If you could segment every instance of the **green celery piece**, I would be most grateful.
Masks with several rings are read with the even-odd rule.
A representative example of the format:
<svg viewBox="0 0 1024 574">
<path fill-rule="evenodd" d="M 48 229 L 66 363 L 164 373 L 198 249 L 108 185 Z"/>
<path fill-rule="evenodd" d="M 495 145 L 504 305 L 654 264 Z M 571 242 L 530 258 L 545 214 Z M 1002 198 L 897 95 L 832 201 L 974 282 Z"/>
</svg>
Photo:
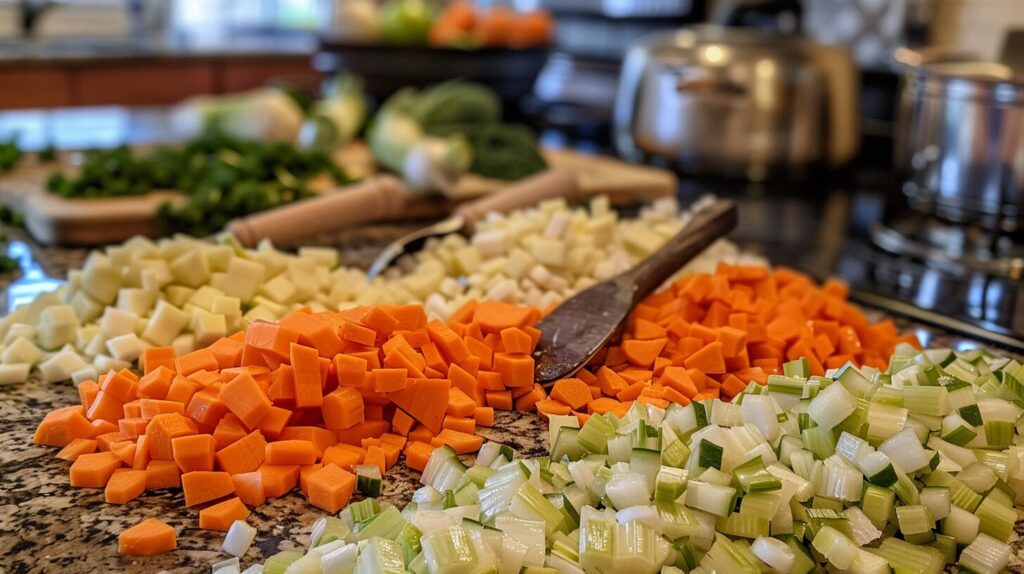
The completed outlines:
<svg viewBox="0 0 1024 574">
<path fill-rule="evenodd" d="M 769 536 L 770 519 L 751 515 L 734 512 L 727 517 L 719 517 L 717 521 L 716 531 L 729 536 L 753 539 L 762 536 Z"/>
<path fill-rule="evenodd" d="M 431 572 L 469 572 L 478 559 L 476 550 L 467 531 L 459 526 L 451 526 L 430 533 L 420 538 L 426 563 Z"/>
<path fill-rule="evenodd" d="M 1017 514 L 1013 507 L 1008 507 L 998 502 L 993 497 L 988 496 L 980 503 L 975 512 L 980 520 L 980 531 L 992 537 L 1001 542 L 1008 543 L 1012 535 Z"/>
<path fill-rule="evenodd" d="M 780 479 L 768 473 L 761 458 L 756 457 L 738 466 L 733 470 L 734 482 L 746 493 L 760 492 L 776 490 L 780 489 L 782 485 Z"/>
<path fill-rule="evenodd" d="M 357 538 L 360 540 L 367 540 L 377 537 L 395 541 L 401 534 L 406 524 L 405 518 L 396 507 L 390 507 L 382 512 L 364 521 L 357 523 Z"/>
<path fill-rule="evenodd" d="M 698 447 L 698 463 L 701 468 L 715 468 L 721 470 L 722 460 L 724 449 L 720 446 L 707 439 L 702 439 Z"/>
<path fill-rule="evenodd" d="M 398 542 L 402 551 L 405 563 L 408 564 L 418 555 L 422 552 L 422 547 L 420 540 L 422 536 L 422 532 L 413 524 L 407 522 L 403 528 L 398 538 Z"/>
<path fill-rule="evenodd" d="M 596 518 L 589 518 L 581 527 L 580 557 L 579 564 L 584 570 L 598 572 L 610 569 L 613 560 L 616 532 L 616 523 Z"/>
<path fill-rule="evenodd" d="M 789 377 L 800 377 L 805 379 L 811 375 L 809 363 L 806 357 L 801 357 L 801 358 L 784 363 L 783 368 L 784 376 Z"/>
</svg>

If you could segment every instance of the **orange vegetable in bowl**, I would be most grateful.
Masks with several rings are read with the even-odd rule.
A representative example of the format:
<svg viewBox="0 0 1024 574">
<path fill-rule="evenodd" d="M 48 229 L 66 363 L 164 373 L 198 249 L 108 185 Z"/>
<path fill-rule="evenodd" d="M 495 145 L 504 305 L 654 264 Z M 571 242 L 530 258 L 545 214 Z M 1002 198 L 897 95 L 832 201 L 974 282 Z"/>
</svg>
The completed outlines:
<svg viewBox="0 0 1024 574">
<path fill-rule="evenodd" d="M 492 47 L 508 46 L 512 38 L 517 22 L 518 16 L 512 9 L 499 6 L 489 10 L 480 17 L 475 24 L 473 31 L 474 38 L 481 46 Z"/>
<path fill-rule="evenodd" d="M 530 47 L 546 45 L 551 42 L 554 31 L 554 20 L 550 13 L 544 10 L 535 10 L 518 16 L 509 39 L 509 44 L 513 47 Z"/>
</svg>

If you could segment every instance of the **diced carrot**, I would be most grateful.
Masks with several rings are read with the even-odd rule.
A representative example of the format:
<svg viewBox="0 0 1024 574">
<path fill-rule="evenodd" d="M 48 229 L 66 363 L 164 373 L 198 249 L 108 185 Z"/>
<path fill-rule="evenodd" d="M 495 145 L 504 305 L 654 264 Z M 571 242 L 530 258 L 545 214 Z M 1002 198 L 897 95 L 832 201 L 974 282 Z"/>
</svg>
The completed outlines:
<svg viewBox="0 0 1024 574">
<path fill-rule="evenodd" d="M 536 384 L 531 388 L 524 387 L 520 389 L 528 391 L 517 397 L 514 404 L 515 409 L 519 411 L 530 412 L 534 410 L 536 403 L 547 398 L 547 394 L 541 385 Z M 514 391 L 512 396 L 515 396 Z"/>
<path fill-rule="evenodd" d="M 532 386 L 534 382 L 534 360 L 532 356 L 525 354 L 494 353 L 494 370 L 501 374 L 502 380 L 506 387 L 521 387 Z"/>
<path fill-rule="evenodd" d="M 407 436 L 415 423 L 414 419 L 406 413 L 400 409 L 396 409 L 392 421 L 392 429 L 397 433 L 404 436 Z"/>
<path fill-rule="evenodd" d="M 316 462 L 318 458 L 317 450 L 311 441 L 295 440 L 282 440 L 268 443 L 265 449 L 265 464 L 272 465 L 301 465 L 312 464 Z"/>
<path fill-rule="evenodd" d="M 476 408 L 477 404 L 473 399 L 466 395 L 463 391 L 456 387 L 449 388 L 449 396 L 446 410 L 446 414 L 458 417 L 464 417 L 471 416 Z"/>
<path fill-rule="evenodd" d="M 208 530 L 222 531 L 226 532 L 236 520 L 244 520 L 248 517 L 250 513 L 240 498 L 237 496 L 224 501 L 210 506 L 199 511 L 199 527 Z"/>
<path fill-rule="evenodd" d="M 72 440 L 57 453 L 57 457 L 63 460 L 72 461 L 76 460 L 80 455 L 96 453 L 97 443 L 95 439 L 77 438 Z"/>
<path fill-rule="evenodd" d="M 373 346 L 376 340 L 377 335 L 375 331 L 369 328 L 357 324 L 353 322 L 345 322 L 341 329 L 340 333 L 341 339 L 368 346 Z"/>
<path fill-rule="evenodd" d="M 500 410 L 513 410 L 513 399 L 510 391 L 489 391 L 485 393 L 487 405 Z"/>
<path fill-rule="evenodd" d="M 550 415 L 568 415 L 572 409 L 568 406 L 554 399 L 549 398 L 536 402 L 535 407 L 538 413 Z"/>
<path fill-rule="evenodd" d="M 262 479 L 263 473 L 259 470 L 236 474 L 231 476 L 233 486 L 236 494 L 243 504 L 254 507 L 260 506 L 266 502 L 266 495 L 264 491 Z"/>
<path fill-rule="evenodd" d="M 429 429 L 422 425 L 418 425 L 409 433 L 408 437 L 409 441 L 430 443 L 430 441 L 436 434 Z"/>
<path fill-rule="evenodd" d="M 193 395 L 201 388 L 199 384 L 192 381 L 182 376 L 175 376 L 167 392 L 165 400 L 178 402 L 184 405 L 189 403 Z"/>
<path fill-rule="evenodd" d="M 363 464 L 378 466 L 382 475 L 386 472 L 387 465 L 386 464 L 386 454 L 383 448 L 379 446 L 371 446 L 367 449 L 367 453 Z"/>
<path fill-rule="evenodd" d="M 227 496 L 234 492 L 234 488 L 228 472 L 214 471 L 195 471 L 181 474 L 181 483 L 185 498 L 186 506 L 190 507 Z"/>
<path fill-rule="evenodd" d="M 208 348 L 215 358 L 219 368 L 224 369 L 240 364 L 242 355 L 245 347 L 244 342 L 227 337 L 224 337 L 211 344 Z"/>
<path fill-rule="evenodd" d="M 174 369 L 175 353 L 173 347 L 149 347 L 144 351 L 140 361 L 145 374 L 148 374 L 161 367 L 166 368 L 170 370 Z"/>
<path fill-rule="evenodd" d="M 192 420 L 178 413 L 168 413 L 155 416 L 148 425 L 145 434 L 149 437 L 151 458 L 162 460 L 173 460 L 173 450 L 171 441 L 175 438 L 199 433 L 197 428 Z"/>
<path fill-rule="evenodd" d="M 137 391 L 138 396 L 154 399 L 164 399 L 167 395 L 169 389 L 175 377 L 174 371 L 170 368 L 160 363 L 152 369 L 147 369 L 146 374 L 140 379 Z"/>
<path fill-rule="evenodd" d="M 376 392 L 383 393 L 399 391 L 406 388 L 408 381 L 409 371 L 405 368 L 382 368 L 370 370 L 368 378 L 370 387 Z"/>
<path fill-rule="evenodd" d="M 307 496 L 310 503 L 332 514 L 336 513 L 347 505 L 355 488 L 356 480 L 355 475 L 333 464 L 327 464 L 308 477 Z"/>
<path fill-rule="evenodd" d="M 569 406 L 572 410 L 577 410 L 583 407 L 594 398 L 591 394 L 589 387 L 581 380 L 577 378 L 569 378 L 560 380 L 555 382 L 551 390 L 551 398 Z"/>
<path fill-rule="evenodd" d="M 93 428 L 89 421 L 84 415 L 84 406 L 73 406 L 54 410 L 46 415 L 38 427 L 33 437 L 33 444 L 64 447 L 77 438 L 92 438 Z"/>
<path fill-rule="evenodd" d="M 113 452 L 98 452 L 91 454 L 84 454 L 76 458 L 70 469 L 70 486 L 80 487 L 103 488 L 115 470 L 122 465 L 122 460 Z"/>
<path fill-rule="evenodd" d="M 481 301 L 473 311 L 473 322 L 478 323 L 484 332 L 493 332 L 498 333 L 505 328 L 522 328 L 530 322 L 531 314 L 530 309 L 496 301 Z"/>
<path fill-rule="evenodd" d="M 412 441 L 407 444 L 405 451 L 405 461 L 407 466 L 415 470 L 422 472 L 434 449 L 429 443 Z"/>
<path fill-rule="evenodd" d="M 365 421 L 363 396 L 352 387 L 340 387 L 325 397 L 322 408 L 324 421 L 326 428 L 336 430 L 347 429 Z"/>
<path fill-rule="evenodd" d="M 176 401 L 149 399 L 139 399 L 140 417 L 149 420 L 160 414 L 173 413 L 184 414 L 185 410 L 185 405 Z"/>
<path fill-rule="evenodd" d="M 338 444 L 325 450 L 322 459 L 323 464 L 333 464 L 338 466 L 343 469 L 347 470 L 356 465 L 361 464 L 365 460 L 366 452 L 363 448 L 345 444 Z"/>
<path fill-rule="evenodd" d="M 590 402 L 587 406 L 587 410 L 588 414 L 603 414 L 609 412 L 615 412 L 623 403 L 615 399 L 604 397 Z"/>
<path fill-rule="evenodd" d="M 502 344 L 504 348 L 504 352 L 516 354 L 527 354 L 532 352 L 534 348 L 534 343 L 532 338 L 529 333 L 518 327 L 511 327 L 502 330 L 500 333 Z"/>
<path fill-rule="evenodd" d="M 255 429 L 250 433 L 226 446 L 216 451 L 214 457 L 218 468 L 233 475 L 239 473 L 250 472 L 260 467 L 263 463 L 265 458 L 267 443 L 262 433 Z"/>
<path fill-rule="evenodd" d="M 248 434 L 247 429 L 235 415 L 228 413 L 218 423 L 213 433 L 216 447 L 218 451 L 239 440 Z"/>
<path fill-rule="evenodd" d="M 186 415 L 198 424 L 215 426 L 224 415 L 228 412 L 228 408 L 220 398 L 220 388 L 217 386 L 210 386 L 199 391 L 193 396 L 186 407 Z"/>
<path fill-rule="evenodd" d="M 257 428 L 270 440 L 276 439 L 287 425 L 292 416 L 292 411 L 274 406 L 267 415 L 258 423 Z"/>
<path fill-rule="evenodd" d="M 341 338 L 335 328 L 315 315 L 301 312 L 293 312 L 282 318 L 279 324 L 284 327 L 294 330 L 299 334 L 297 342 L 303 345 L 317 349 L 318 353 L 321 357 L 331 358 L 341 352 L 343 345 Z"/>
<path fill-rule="evenodd" d="M 155 518 L 150 518 L 121 532 L 118 539 L 119 553 L 123 555 L 138 556 L 151 556 L 171 551 L 177 549 L 176 536 L 174 528 Z"/>
<path fill-rule="evenodd" d="M 446 428 L 433 438 L 431 444 L 435 448 L 443 445 L 447 445 L 453 448 L 459 454 L 467 454 L 475 452 L 479 450 L 483 441 L 483 437 Z"/>
<path fill-rule="evenodd" d="M 279 436 L 279 440 L 302 440 L 312 442 L 319 456 L 329 447 L 338 443 L 337 433 L 328 429 L 312 426 L 287 426 Z"/>
<path fill-rule="evenodd" d="M 722 345 L 719 341 L 706 344 L 702 349 L 691 355 L 683 362 L 687 368 L 695 368 L 709 374 L 717 374 L 725 372 L 724 356 L 722 350 Z"/>
<path fill-rule="evenodd" d="M 654 361 L 665 346 L 667 339 L 662 338 L 645 341 L 637 340 L 627 340 L 623 342 L 622 349 L 628 361 L 635 365 L 642 367 L 648 367 L 653 365 Z"/>
<path fill-rule="evenodd" d="M 463 418 L 451 416 L 446 416 L 444 420 L 443 427 L 449 429 L 471 434 L 475 432 L 476 426 L 476 421 L 472 418 Z"/>
<path fill-rule="evenodd" d="M 157 490 L 169 488 L 179 488 L 181 484 L 180 475 L 180 470 L 174 461 L 156 460 L 152 460 L 145 466 L 146 476 L 146 490 Z"/>
<path fill-rule="evenodd" d="M 264 391 L 251 375 L 247 373 L 240 373 L 220 389 L 219 399 L 246 427 L 253 428 L 269 413 L 273 405 Z"/>
<path fill-rule="evenodd" d="M 474 418 L 476 425 L 484 427 L 491 427 L 494 423 L 494 408 L 487 406 L 477 406 L 474 410 L 473 418 Z"/>
<path fill-rule="evenodd" d="M 146 489 L 146 471 L 142 470 L 131 470 L 121 469 L 114 472 L 107 483 L 104 492 L 104 497 L 106 502 L 112 504 L 125 504 L 144 493 Z"/>
<path fill-rule="evenodd" d="M 178 375 L 188 376 L 198 371 L 203 370 L 214 371 L 218 369 L 218 364 L 216 356 L 208 349 L 200 349 L 175 358 L 175 369 Z"/>
<path fill-rule="evenodd" d="M 631 384 L 625 389 L 619 392 L 615 397 L 620 401 L 630 401 L 636 399 L 647 385 L 647 382 L 641 380 Z"/>
<path fill-rule="evenodd" d="M 130 467 L 134 467 L 134 460 L 137 448 L 135 443 L 129 440 L 128 440 L 115 443 L 111 445 L 109 451 L 117 455 L 123 464 Z"/>
<path fill-rule="evenodd" d="M 698 390 L 696 385 L 685 369 L 680 367 L 672 366 L 665 369 L 659 381 L 662 384 L 672 388 L 686 397 L 691 398 L 697 394 Z"/>
<path fill-rule="evenodd" d="M 295 392 L 295 402 L 297 407 L 302 408 L 323 406 L 323 399 L 319 355 L 316 349 L 292 343 L 290 347 L 290 359 L 294 374 Z"/>
<path fill-rule="evenodd" d="M 194 471 L 213 471 L 215 449 L 215 440 L 211 434 L 197 434 L 172 438 L 172 452 L 174 460 L 184 474 Z"/>
<path fill-rule="evenodd" d="M 78 388 L 80 403 L 85 410 L 88 411 L 91 404 L 95 398 L 99 391 L 99 385 L 94 381 L 88 380 L 80 382 L 77 388 Z"/>
<path fill-rule="evenodd" d="M 439 431 L 448 407 L 450 383 L 448 380 L 428 379 L 418 379 L 411 382 L 405 389 L 387 394 L 388 398 L 398 407 L 435 432 Z"/>
</svg>

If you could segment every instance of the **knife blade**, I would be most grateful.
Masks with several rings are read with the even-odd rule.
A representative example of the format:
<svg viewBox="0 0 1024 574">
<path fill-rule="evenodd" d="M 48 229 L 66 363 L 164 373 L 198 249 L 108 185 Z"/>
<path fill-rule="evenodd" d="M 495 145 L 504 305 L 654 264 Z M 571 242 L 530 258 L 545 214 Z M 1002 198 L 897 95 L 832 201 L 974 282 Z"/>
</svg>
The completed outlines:
<svg viewBox="0 0 1024 574">
<path fill-rule="evenodd" d="M 534 356 L 536 362 L 535 380 L 546 387 L 578 371 L 618 334 L 634 306 L 661 285 L 677 270 L 735 227 L 737 223 L 736 205 L 731 200 L 717 200 L 696 213 L 690 223 L 658 250 L 633 268 L 611 279 L 598 283 L 568 299 L 536 325 L 541 334 Z"/>
<path fill-rule="evenodd" d="M 404 236 L 386 246 L 368 269 L 367 277 L 371 280 L 381 274 L 396 260 L 403 255 L 419 250 L 429 238 L 461 232 L 471 234 L 476 224 L 484 219 L 488 213 L 504 213 L 531 206 L 546 200 L 557 198 L 574 199 L 579 195 L 578 179 L 575 173 L 566 169 L 549 169 L 499 190 L 480 199 L 465 203 L 456 208 L 451 216 L 439 222 Z"/>
</svg>

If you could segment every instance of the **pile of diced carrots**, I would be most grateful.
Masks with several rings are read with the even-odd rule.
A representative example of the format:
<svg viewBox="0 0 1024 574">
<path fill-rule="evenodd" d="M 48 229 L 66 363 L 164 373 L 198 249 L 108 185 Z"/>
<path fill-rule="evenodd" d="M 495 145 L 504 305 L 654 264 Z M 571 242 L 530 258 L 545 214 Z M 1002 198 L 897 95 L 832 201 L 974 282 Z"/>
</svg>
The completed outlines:
<svg viewBox="0 0 1024 574">
<path fill-rule="evenodd" d="M 768 375 L 781 373 L 782 363 L 806 357 L 812 375 L 824 375 L 825 369 L 842 367 L 846 362 L 885 368 L 894 346 L 902 341 L 921 347 L 913 334 L 899 335 L 894 324 L 888 320 L 871 324 L 860 310 L 846 301 L 848 287 L 834 279 L 819 287 L 808 276 L 781 267 L 771 272 L 763 267 L 720 264 L 714 274 L 695 274 L 676 281 L 671 287 L 648 297 L 634 309 L 621 340 L 603 350 L 577 378 L 557 382 L 548 401 L 538 403 L 538 410 L 551 414 L 625 412 L 633 399 L 664 407 L 672 402 L 687 404 L 692 400 L 715 398 L 730 400 L 752 381 L 765 385 Z"/>
<path fill-rule="evenodd" d="M 170 348 L 148 348 L 143 357 L 141 378 L 125 369 L 79 385 L 81 404 L 58 409 L 48 414 L 35 432 L 34 443 L 62 447 L 57 456 L 70 461 L 71 486 L 103 488 L 107 502 L 124 505 L 147 490 L 182 487 L 186 507 L 199 507 L 200 527 L 222 531 L 249 514 L 248 508 L 299 487 L 311 503 L 332 513 L 348 504 L 356 483 L 354 465 L 377 464 L 382 474 L 404 455 L 407 466 L 422 470 L 434 448 L 446 443 L 460 453 L 474 453 L 482 444 L 475 427 L 493 425 L 494 409 L 529 408 L 546 394 L 534 381 L 533 350 L 540 333 L 531 326 L 540 318 L 539 310 L 492 302 L 472 302 L 447 323 L 428 320 L 421 306 L 381 306 L 330 313 L 294 312 L 277 323 L 259 322 L 204 349 L 176 357 Z"/>
<path fill-rule="evenodd" d="M 200 527 L 223 531 L 266 500 L 299 488 L 312 504 L 333 513 L 347 505 L 356 487 L 355 465 L 377 465 L 383 475 L 403 455 L 407 466 L 421 471 L 435 448 L 447 444 L 461 454 L 476 452 L 483 443 L 475 428 L 493 425 L 494 409 L 577 415 L 583 422 L 594 413 L 625 413 L 635 400 L 662 406 L 708 398 L 730 399 L 753 381 L 762 384 L 787 361 L 805 357 L 813 375 L 850 362 L 881 367 L 897 342 L 918 343 L 912 335 L 899 336 L 890 320 L 872 324 L 846 299 L 846 287 L 833 280 L 820 287 L 807 277 L 790 270 L 722 265 L 714 273 L 689 276 L 646 299 L 631 313 L 623 336 L 605 349 L 576 377 L 557 381 L 548 393 L 534 382 L 533 351 L 541 334 L 534 326 L 542 312 L 493 301 L 469 302 L 447 322 L 429 321 L 419 305 L 362 307 L 339 312 L 295 311 L 277 323 L 259 322 L 202 350 L 177 357 L 170 347 L 149 348 L 142 357 L 143 376 L 125 369 L 79 385 L 80 404 L 49 412 L 35 433 L 34 443 L 62 447 L 57 457 L 70 461 L 71 486 L 103 488 L 107 502 L 124 505 L 147 490 L 182 488 L 186 507 L 199 508 Z M 122 533 L 122 551 L 139 555 L 174 548 L 166 528 L 148 521 Z"/>
</svg>

